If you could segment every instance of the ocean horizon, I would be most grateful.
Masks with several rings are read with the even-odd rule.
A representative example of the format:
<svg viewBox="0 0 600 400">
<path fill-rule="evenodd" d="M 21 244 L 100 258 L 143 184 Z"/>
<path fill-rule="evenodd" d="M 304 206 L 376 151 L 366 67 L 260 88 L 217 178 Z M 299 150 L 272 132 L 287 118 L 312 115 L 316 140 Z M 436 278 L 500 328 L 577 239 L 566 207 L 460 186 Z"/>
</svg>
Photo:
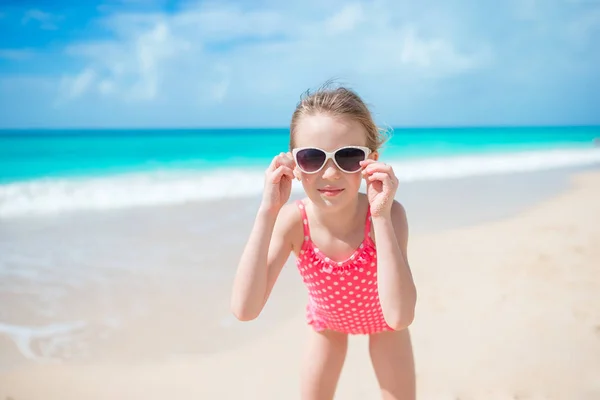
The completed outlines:
<svg viewBox="0 0 600 400">
<path fill-rule="evenodd" d="M 0 129 L 0 218 L 51 214 L 76 210 L 99 210 L 174 204 L 196 201 L 243 197 L 259 194 L 262 189 L 263 172 L 274 155 L 288 151 L 289 128 L 254 128 L 106 129 Z M 526 127 L 500 127 L 390 128 L 391 137 L 382 150 L 381 159 L 393 165 L 402 182 L 437 179 L 444 179 L 564 167 L 583 166 L 600 163 L 600 148 L 594 142 L 600 135 L 600 126 L 530 126 Z"/>
</svg>

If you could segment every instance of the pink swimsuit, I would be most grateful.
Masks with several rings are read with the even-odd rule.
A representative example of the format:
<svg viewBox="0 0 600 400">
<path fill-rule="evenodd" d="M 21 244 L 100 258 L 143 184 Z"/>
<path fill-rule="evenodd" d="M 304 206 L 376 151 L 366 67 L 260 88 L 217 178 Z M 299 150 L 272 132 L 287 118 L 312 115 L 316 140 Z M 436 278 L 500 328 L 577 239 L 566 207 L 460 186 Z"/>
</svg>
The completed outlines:
<svg viewBox="0 0 600 400">
<path fill-rule="evenodd" d="M 296 261 L 301 276 L 308 290 L 308 303 L 306 309 L 307 322 L 317 331 L 322 331 L 327 329 L 350 334 L 369 334 L 393 330 L 385 321 L 380 304 L 377 286 L 377 258 L 375 245 L 370 236 L 370 213 L 367 211 L 363 242 L 346 261 L 338 262 L 331 260 L 316 247 L 311 239 L 307 216 L 304 204 L 298 199 L 297 204 L 302 215 L 304 232 L 304 240 L 299 256 Z"/>
</svg>

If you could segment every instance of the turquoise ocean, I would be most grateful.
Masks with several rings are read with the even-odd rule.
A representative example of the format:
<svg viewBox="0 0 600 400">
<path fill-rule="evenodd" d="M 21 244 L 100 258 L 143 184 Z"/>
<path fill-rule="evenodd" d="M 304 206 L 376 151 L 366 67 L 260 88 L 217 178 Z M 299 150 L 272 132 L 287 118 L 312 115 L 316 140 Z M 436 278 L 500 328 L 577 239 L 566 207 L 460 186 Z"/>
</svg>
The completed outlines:
<svg viewBox="0 0 600 400">
<path fill-rule="evenodd" d="M 170 204 L 255 195 L 261 192 L 263 172 L 273 156 L 288 149 L 289 131 L 282 129 L 79 130 L 0 130 L 0 218 L 49 214 L 74 210 L 97 210 Z M 509 172 L 530 171 L 569 166 L 583 166 L 600 162 L 600 147 L 594 145 L 594 139 L 600 137 L 600 127 L 507 127 L 497 128 L 394 128 L 382 154 L 383 160 L 393 164 L 403 182 L 430 179 L 443 179 Z"/>
<path fill-rule="evenodd" d="M 262 188 L 262 174 L 273 156 L 288 149 L 289 129 L 220 129 L 140 130 L 0 130 L 0 218 L 28 215 L 36 215 L 75 210 L 95 210 L 180 203 L 192 201 L 241 197 L 259 193 Z M 382 159 L 394 165 L 401 180 L 445 179 L 495 173 L 540 170 L 557 167 L 587 165 L 600 162 L 600 148 L 594 145 L 594 139 L 600 137 L 600 127 L 511 127 L 507 128 L 394 128 L 382 154 Z"/>
</svg>

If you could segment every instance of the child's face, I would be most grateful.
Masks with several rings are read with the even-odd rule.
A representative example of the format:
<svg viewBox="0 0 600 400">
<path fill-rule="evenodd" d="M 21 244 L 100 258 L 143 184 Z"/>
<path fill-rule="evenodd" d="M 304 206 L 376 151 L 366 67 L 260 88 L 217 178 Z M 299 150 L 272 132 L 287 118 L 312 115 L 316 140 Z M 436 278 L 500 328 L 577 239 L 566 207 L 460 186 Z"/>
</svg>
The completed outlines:
<svg viewBox="0 0 600 400">
<path fill-rule="evenodd" d="M 366 132 L 360 124 L 349 118 L 331 117 L 326 114 L 319 114 L 312 116 L 303 116 L 296 127 L 294 140 L 295 148 L 310 147 L 315 147 L 329 152 L 333 152 L 345 146 L 366 146 Z M 313 173 L 306 173 L 296 166 L 294 172 L 296 176 L 300 178 L 307 196 L 318 206 L 338 208 L 353 200 L 360 188 L 362 176 L 360 172 L 348 173 L 341 170 L 330 158 L 320 171 Z M 369 158 L 377 158 L 377 153 L 371 153 Z"/>
</svg>

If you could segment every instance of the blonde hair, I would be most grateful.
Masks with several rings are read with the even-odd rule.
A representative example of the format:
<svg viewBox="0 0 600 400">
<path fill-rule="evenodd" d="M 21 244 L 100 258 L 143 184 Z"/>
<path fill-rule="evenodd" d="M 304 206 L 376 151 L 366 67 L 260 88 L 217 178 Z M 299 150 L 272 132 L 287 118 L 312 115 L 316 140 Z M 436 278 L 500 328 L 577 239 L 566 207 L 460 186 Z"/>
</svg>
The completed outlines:
<svg viewBox="0 0 600 400">
<path fill-rule="evenodd" d="M 302 117 L 309 115 L 315 115 L 319 113 L 328 114 L 335 117 L 341 116 L 349 118 L 359 123 L 365 129 L 367 142 L 366 145 L 373 151 L 378 151 L 387 140 L 390 132 L 380 128 L 375 123 L 369 109 L 357 93 L 346 87 L 341 86 L 333 87 L 331 82 L 327 82 L 313 93 L 308 90 L 302 95 L 291 118 L 290 131 L 290 150 L 294 148 L 294 137 L 297 126 Z"/>
</svg>

